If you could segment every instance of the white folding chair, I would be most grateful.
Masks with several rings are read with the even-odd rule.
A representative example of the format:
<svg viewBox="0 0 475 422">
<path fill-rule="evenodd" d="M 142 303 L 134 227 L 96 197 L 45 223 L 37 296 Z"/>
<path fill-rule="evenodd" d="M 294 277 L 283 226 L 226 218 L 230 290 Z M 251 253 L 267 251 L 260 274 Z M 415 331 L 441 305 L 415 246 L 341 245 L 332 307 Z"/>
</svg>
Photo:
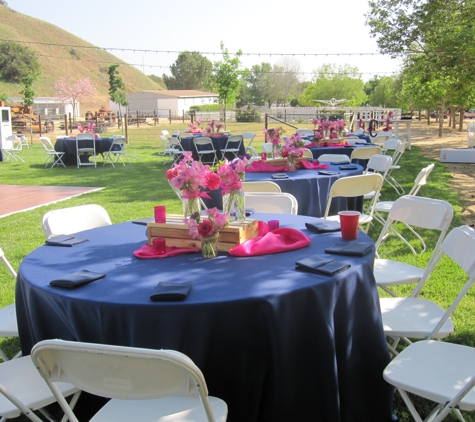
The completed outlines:
<svg viewBox="0 0 475 422">
<path fill-rule="evenodd" d="M 48 137 L 39 137 L 40 141 L 46 153 L 47 157 L 44 163 L 46 168 L 49 164 L 51 169 L 57 164 L 66 167 L 62 159 L 65 153 L 63 152 L 59 152 L 55 151 L 54 147 L 51 141 Z"/>
<path fill-rule="evenodd" d="M 424 398 L 437 404 L 424 421 L 441 422 L 449 413 L 453 412 L 458 420 L 465 421 L 459 411 L 461 410 L 470 412 L 475 410 L 475 358 L 475 348 L 457 344 L 432 340 L 426 340 L 413 343 L 393 359 L 385 369 L 383 373 L 384 379 L 390 384 L 396 387 L 407 406 L 415 421 L 423 422 L 407 392 Z"/>
<path fill-rule="evenodd" d="M 226 157 L 227 159 L 226 155 L 227 153 L 229 157 L 228 160 L 231 161 L 235 158 L 239 158 L 238 157 L 241 145 L 243 141 L 243 139 L 242 135 L 230 135 L 226 143 L 225 148 L 221 149 L 221 153 L 222 159 L 223 161 Z"/>
<path fill-rule="evenodd" d="M 208 395 L 208 390 L 203 374 L 190 358 L 179 352 L 171 350 L 157 350 L 56 340 L 44 340 L 33 347 L 31 357 L 40 374 L 45 380 L 68 418 L 72 422 L 79 422 L 70 407 L 57 388 L 58 381 L 69 382 L 86 392 L 111 399 L 94 415 L 93 420 L 110 421 L 167 421 L 224 422 L 227 417 L 227 405 L 223 400 Z"/>
<path fill-rule="evenodd" d="M 367 233 L 370 224 L 373 218 L 374 209 L 374 205 L 381 189 L 384 179 L 379 173 L 372 173 L 370 174 L 366 174 L 354 176 L 344 177 L 336 180 L 331 187 L 324 216 L 323 218 L 335 221 L 339 221 L 339 215 L 329 216 L 330 209 L 333 198 L 338 197 L 353 197 L 364 196 L 364 195 L 374 191 L 375 193 L 374 197 L 366 208 L 366 212 L 361 213 L 359 219 L 359 227 Z"/>
<path fill-rule="evenodd" d="M 401 140 L 397 138 L 390 138 L 386 140 L 385 141 L 381 147 L 382 149 L 382 154 L 387 154 L 394 155 L 401 143 Z"/>
<path fill-rule="evenodd" d="M 245 144 L 245 148 L 251 147 L 251 145 L 256 135 L 256 133 L 247 132 L 243 132 L 241 135 L 243 138 L 243 143 Z M 246 145 L 246 140 L 248 140 L 247 144 Z"/>
<path fill-rule="evenodd" d="M 392 157 L 380 154 L 374 154 L 369 160 L 365 170 L 364 174 L 378 173 L 382 175 L 383 179 L 383 184 L 385 180 L 391 166 L 392 162 Z M 375 196 L 376 192 L 372 191 L 364 195 L 364 200 L 372 200 Z"/>
<path fill-rule="evenodd" d="M 55 396 L 50 389 L 35 367 L 30 356 L 24 356 L 0 364 L 0 422 L 3 422 L 9 419 L 18 418 L 22 414 L 32 421 L 39 422 L 44 421 L 33 411 L 38 411 L 44 415 L 49 421 L 54 421 L 44 408 L 45 407 L 57 401 Z M 62 397 L 73 396 L 70 402 L 70 406 L 74 407 L 81 393 L 79 389 L 68 383 L 57 382 L 57 393 Z"/>
<path fill-rule="evenodd" d="M 398 163 L 409 144 L 408 142 L 401 142 L 397 147 L 395 152 L 392 157 L 393 158 L 393 162 L 387 176 L 387 181 L 395 190 L 399 195 L 403 195 L 405 191 L 402 185 L 392 176 L 392 172 L 401 168 L 401 167 Z"/>
<path fill-rule="evenodd" d="M 471 287 L 475 279 L 475 231 L 466 226 L 452 229 L 441 244 L 439 252 L 428 267 L 428 273 L 432 272 L 444 254 L 454 261 L 466 274 L 469 278 L 452 302 L 449 308 L 445 310 L 437 304 L 427 299 L 418 297 L 426 279 L 419 280 L 418 284 L 409 297 L 405 298 L 394 297 L 388 298 L 380 298 L 380 303 L 384 333 L 389 337 L 393 338 L 394 342 L 388 346 L 392 354 L 396 356 L 399 352 L 395 349 L 400 338 L 407 344 L 411 344 L 410 339 L 443 339 L 454 331 L 454 327 L 451 316 L 460 302 Z"/>
<path fill-rule="evenodd" d="M 22 135 L 20 135 L 19 137 L 18 135 L 19 145 L 21 147 L 26 146 L 29 150 L 29 144 L 27 139 L 26 136 Z"/>
<path fill-rule="evenodd" d="M 453 217 L 453 207 L 446 201 L 415 196 L 403 196 L 396 200 L 389 214 L 386 222 L 375 245 L 377 258 L 374 265 L 374 273 L 377 285 L 393 296 L 399 296 L 389 286 L 405 284 L 422 283 L 430 276 L 431 263 L 436 256 L 448 230 Z M 383 241 L 389 233 L 393 233 L 402 240 L 411 248 L 412 252 L 417 253 L 407 239 L 403 237 L 400 231 L 393 229 L 398 222 L 403 223 L 416 238 L 421 240 L 420 236 L 413 227 L 439 232 L 437 240 L 426 268 L 424 269 L 406 263 L 393 260 L 380 258 L 379 249 Z"/>
<path fill-rule="evenodd" d="M 96 152 L 95 137 L 93 133 L 81 133 L 76 135 L 76 144 L 77 166 L 78 169 L 81 166 L 92 166 L 96 167 L 97 164 L 96 159 Z M 91 156 L 93 158 L 93 162 L 88 161 Z M 81 156 L 88 158 L 81 160 Z"/>
<path fill-rule="evenodd" d="M 353 150 L 350 157 L 350 161 L 352 162 L 357 159 L 365 160 L 369 160 L 373 155 L 380 154 L 382 153 L 381 147 L 377 146 L 374 146 L 370 147 L 358 147 Z"/>
<path fill-rule="evenodd" d="M 194 145 L 198 155 L 200 162 L 204 164 L 209 164 L 213 166 L 218 162 L 216 151 L 213 145 L 211 138 L 206 137 L 193 138 Z M 209 159 L 203 162 L 203 157 L 207 155 L 214 158 L 210 161 Z"/>
<path fill-rule="evenodd" d="M 172 155 L 166 150 L 169 148 L 168 137 L 162 134 L 161 136 L 160 134 L 160 144 L 158 152 L 159 157 L 160 156 L 168 156 Z"/>
<path fill-rule="evenodd" d="M 302 153 L 302 158 L 306 158 L 313 159 L 313 154 L 311 150 L 307 148 L 302 148 L 303 152 Z"/>
<path fill-rule="evenodd" d="M 19 337 L 18 328 L 16 316 L 16 308 L 14 303 L 0 309 L 0 337 Z M 0 258 L 14 279 L 16 280 L 17 274 L 7 259 L 2 249 L 0 247 Z M 0 355 L 5 363 L 9 359 L 5 352 L 0 347 Z M 21 352 L 14 356 L 17 357 L 21 355 Z"/>
<path fill-rule="evenodd" d="M 119 161 L 125 166 L 124 160 L 123 162 L 122 157 L 124 155 L 130 165 L 130 161 L 125 151 L 127 140 L 125 137 L 117 137 L 113 139 L 113 140 L 109 150 L 105 152 L 104 156 L 103 167 L 109 160 L 113 167 L 115 167 L 115 163 Z"/>
<path fill-rule="evenodd" d="M 171 136 L 168 140 L 168 146 L 165 150 L 166 154 L 170 156 L 170 159 L 167 160 L 163 163 L 164 165 L 172 161 L 172 164 L 178 163 L 181 159 L 182 158 L 185 151 L 184 150 L 179 139 L 177 137 Z"/>
<path fill-rule="evenodd" d="M 253 209 L 258 213 L 273 213 L 297 215 L 298 211 L 298 203 L 295 197 L 288 193 L 266 192 L 245 192 L 245 207 Z"/>
<path fill-rule="evenodd" d="M 181 134 L 180 130 L 175 130 L 171 132 L 173 133 L 172 134 L 171 136 L 176 138 L 179 139 L 180 139 L 180 132 Z"/>
<path fill-rule="evenodd" d="M 94 228 L 113 224 L 106 210 L 101 206 L 93 204 L 79 206 L 66 208 L 50 211 L 44 214 L 42 221 L 42 227 L 46 238 L 49 239 L 55 236 L 64 234 L 67 235 Z"/>
<path fill-rule="evenodd" d="M 411 189 L 406 195 L 412 196 L 416 196 L 423 185 L 424 186 L 427 182 L 427 180 L 435 165 L 434 162 L 426 167 L 423 168 L 416 177 L 413 185 Z M 384 225 L 386 218 L 383 214 L 387 214 L 391 209 L 395 201 L 380 201 L 376 203 L 375 208 L 374 218 L 379 221 Z"/>
<path fill-rule="evenodd" d="M 167 140 L 170 136 L 170 135 L 168 131 L 166 130 L 162 130 L 161 132 L 162 136 L 164 136 Z"/>
<path fill-rule="evenodd" d="M 266 142 L 261 145 L 261 147 L 262 151 L 266 153 L 272 153 L 272 143 L 270 142 Z"/>
<path fill-rule="evenodd" d="M 323 154 L 318 157 L 318 161 L 320 162 L 341 163 L 350 163 L 350 159 L 347 155 L 343 154 Z"/>
<path fill-rule="evenodd" d="M 277 183 L 270 181 L 250 181 L 248 182 L 242 182 L 242 189 L 245 193 L 256 192 L 271 192 L 280 193 L 282 192 L 280 187 Z"/>
<path fill-rule="evenodd" d="M 19 156 L 19 152 L 22 150 L 19 138 L 15 135 L 11 135 L 6 137 L 2 150 L 5 156 L 5 161 L 18 161 L 25 162 L 22 157 Z"/>
<path fill-rule="evenodd" d="M 381 142 L 385 143 L 384 142 L 392 137 L 392 134 L 393 133 L 381 131 L 383 132 L 378 132 L 375 137 L 371 138 L 371 142 L 374 143 Z"/>
</svg>

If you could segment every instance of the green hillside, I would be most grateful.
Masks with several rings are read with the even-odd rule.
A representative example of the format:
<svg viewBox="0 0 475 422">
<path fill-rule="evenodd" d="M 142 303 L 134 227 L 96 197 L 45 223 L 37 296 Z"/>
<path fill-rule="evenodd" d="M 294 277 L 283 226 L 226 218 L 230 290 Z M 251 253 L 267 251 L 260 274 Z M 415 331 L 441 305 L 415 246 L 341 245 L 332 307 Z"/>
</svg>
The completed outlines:
<svg viewBox="0 0 475 422">
<path fill-rule="evenodd" d="M 119 74 L 126 86 L 127 93 L 143 90 L 166 89 L 132 66 L 128 65 L 113 55 L 101 49 L 58 47 L 53 44 L 96 47 L 56 26 L 17 12 L 0 4 L 0 42 L 6 40 L 17 40 L 36 53 L 42 72 L 38 80 L 34 83 L 33 88 L 37 96 L 54 96 L 53 84 L 62 76 L 68 76 L 76 81 L 88 76 L 97 88 L 97 93 L 94 104 L 81 104 L 81 110 L 98 109 L 103 105 L 108 106 L 108 77 L 107 70 L 110 64 L 117 63 L 125 65 L 118 68 Z M 11 97 L 22 97 L 19 93 L 22 88 L 21 84 L 8 83 L 0 80 L 0 91 Z M 26 44 L 29 42 L 40 42 L 45 44 Z"/>
</svg>

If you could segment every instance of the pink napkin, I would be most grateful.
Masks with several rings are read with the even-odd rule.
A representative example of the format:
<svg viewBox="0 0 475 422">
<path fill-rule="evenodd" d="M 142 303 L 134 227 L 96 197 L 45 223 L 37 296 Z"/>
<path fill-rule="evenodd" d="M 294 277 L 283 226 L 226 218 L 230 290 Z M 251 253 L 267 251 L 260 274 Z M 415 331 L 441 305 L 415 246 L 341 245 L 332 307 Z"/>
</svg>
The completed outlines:
<svg viewBox="0 0 475 422">
<path fill-rule="evenodd" d="M 262 236 L 258 236 L 254 238 L 250 239 L 228 251 L 230 255 L 244 257 L 271 254 L 283 252 L 302 248 L 308 246 L 311 240 L 300 231 L 290 228 L 282 228 L 269 232 Z"/>
<path fill-rule="evenodd" d="M 316 145 L 313 141 L 305 145 L 305 148 L 316 147 L 318 147 L 317 143 Z"/>
<path fill-rule="evenodd" d="M 247 167 L 245 171 L 248 172 L 277 172 L 286 171 L 287 169 L 285 165 L 283 166 L 275 166 L 268 164 L 264 161 L 260 160 L 262 161 L 254 161 Z"/>
<path fill-rule="evenodd" d="M 299 162 L 301 166 L 306 169 L 328 169 L 330 168 L 328 164 L 324 163 L 325 164 L 320 164 L 318 161 L 314 162 L 310 162 L 303 160 Z"/>
<path fill-rule="evenodd" d="M 133 255 L 138 258 L 145 259 L 150 259 L 165 258 L 174 256 L 178 255 L 191 253 L 200 252 L 200 248 L 186 248 L 170 247 L 166 247 L 166 253 L 159 255 L 155 255 L 153 246 L 146 244 L 139 249 L 133 252 Z"/>
</svg>

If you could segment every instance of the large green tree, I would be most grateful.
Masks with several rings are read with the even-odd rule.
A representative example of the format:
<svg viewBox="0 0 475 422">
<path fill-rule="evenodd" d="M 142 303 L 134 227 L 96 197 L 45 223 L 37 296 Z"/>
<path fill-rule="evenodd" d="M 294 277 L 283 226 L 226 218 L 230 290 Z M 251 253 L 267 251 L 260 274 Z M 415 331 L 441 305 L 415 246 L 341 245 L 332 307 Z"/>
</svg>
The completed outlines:
<svg viewBox="0 0 475 422">
<path fill-rule="evenodd" d="M 270 82 L 271 90 L 269 99 L 273 102 L 284 107 L 293 99 L 297 98 L 301 93 L 301 83 L 299 79 L 300 68 L 300 64 L 294 57 L 284 57 L 274 65 L 270 77 Z"/>
<path fill-rule="evenodd" d="M 314 71 L 313 80 L 306 88 L 299 98 L 299 104 L 307 106 L 319 106 L 318 100 L 322 100 L 327 101 L 333 98 L 337 100 L 346 100 L 343 105 L 355 106 L 365 104 L 367 100 L 367 96 L 364 90 L 364 84 L 361 75 L 356 67 L 352 67 L 348 65 L 324 64 L 321 67 Z"/>
<path fill-rule="evenodd" d="M 241 89 L 240 91 L 238 105 L 240 106 L 248 104 L 264 105 L 271 98 L 271 78 L 270 78 L 272 67 L 270 63 L 263 62 L 259 65 L 255 65 L 250 68 L 243 77 Z"/>
<path fill-rule="evenodd" d="M 33 83 L 38 79 L 39 73 L 30 72 L 30 73 L 22 77 L 21 82 L 23 87 L 20 93 L 23 97 L 23 103 L 24 107 L 32 107 L 34 103 L 35 92 L 32 87 Z M 30 126 L 30 137 L 32 143 L 33 141 L 33 128 L 32 121 L 31 112 L 29 112 Z"/>
<path fill-rule="evenodd" d="M 6 41 L 0 43 L 0 78 L 6 81 L 16 83 L 20 83 L 23 78 L 31 74 L 38 74 L 40 71 L 40 65 L 34 52 L 28 48 L 15 42 Z"/>
<path fill-rule="evenodd" d="M 393 108 L 398 107 L 397 92 L 395 86 L 395 78 L 390 76 L 378 77 L 380 76 L 375 76 L 374 78 L 365 83 L 364 90 L 368 97 L 368 104 L 372 106 L 378 106 L 382 107 Z"/>
<path fill-rule="evenodd" d="M 174 90 L 183 89 L 190 90 L 199 90 L 203 88 L 208 78 L 212 71 L 212 65 L 211 61 L 198 52 L 194 52 L 184 51 L 179 54 L 175 62 L 170 67 L 171 76 L 163 74 L 162 78 L 168 90 Z"/>
<path fill-rule="evenodd" d="M 228 105 L 236 100 L 241 83 L 241 77 L 247 73 L 246 71 L 240 69 L 240 57 L 242 53 L 240 49 L 235 55 L 235 57 L 231 57 L 228 51 L 224 46 L 223 42 L 221 42 L 222 60 L 213 63 L 213 70 L 210 76 L 210 82 L 219 95 L 219 100 L 224 110 L 224 123 L 226 128 L 226 110 Z"/>
<path fill-rule="evenodd" d="M 123 105 L 124 107 L 128 105 L 128 102 L 126 96 L 125 85 L 121 78 L 119 77 L 119 73 L 117 69 L 119 66 L 118 64 L 114 64 L 109 66 L 108 70 L 109 80 L 109 93 L 111 101 L 112 101 L 119 105 L 120 112 Z"/>
</svg>

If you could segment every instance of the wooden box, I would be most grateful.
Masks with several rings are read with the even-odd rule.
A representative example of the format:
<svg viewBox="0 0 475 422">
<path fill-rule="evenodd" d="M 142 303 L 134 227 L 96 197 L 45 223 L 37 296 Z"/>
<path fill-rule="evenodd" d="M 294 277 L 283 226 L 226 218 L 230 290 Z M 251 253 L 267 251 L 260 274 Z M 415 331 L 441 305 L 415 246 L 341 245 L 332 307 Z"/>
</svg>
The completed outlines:
<svg viewBox="0 0 475 422">
<path fill-rule="evenodd" d="M 167 219 L 166 223 L 147 223 L 148 244 L 152 246 L 152 239 L 156 237 L 165 237 L 167 246 L 201 248 L 201 241 L 198 239 L 192 239 L 189 233 L 189 228 L 184 224 L 182 215 L 167 215 Z M 258 221 L 253 219 L 247 219 L 242 223 L 234 222 L 224 229 L 220 230 L 218 249 L 220 251 L 226 252 L 231 249 L 249 239 L 256 237 L 258 234 Z"/>
<path fill-rule="evenodd" d="M 268 159 L 264 162 L 267 164 L 274 166 L 286 166 L 288 162 L 287 159 L 288 158 L 275 158 L 273 159 Z M 297 167 L 299 167 L 300 161 L 305 160 L 303 161 L 308 161 L 308 158 L 306 157 L 301 157 L 303 158 L 298 158 L 296 159 L 296 163 Z"/>
</svg>

